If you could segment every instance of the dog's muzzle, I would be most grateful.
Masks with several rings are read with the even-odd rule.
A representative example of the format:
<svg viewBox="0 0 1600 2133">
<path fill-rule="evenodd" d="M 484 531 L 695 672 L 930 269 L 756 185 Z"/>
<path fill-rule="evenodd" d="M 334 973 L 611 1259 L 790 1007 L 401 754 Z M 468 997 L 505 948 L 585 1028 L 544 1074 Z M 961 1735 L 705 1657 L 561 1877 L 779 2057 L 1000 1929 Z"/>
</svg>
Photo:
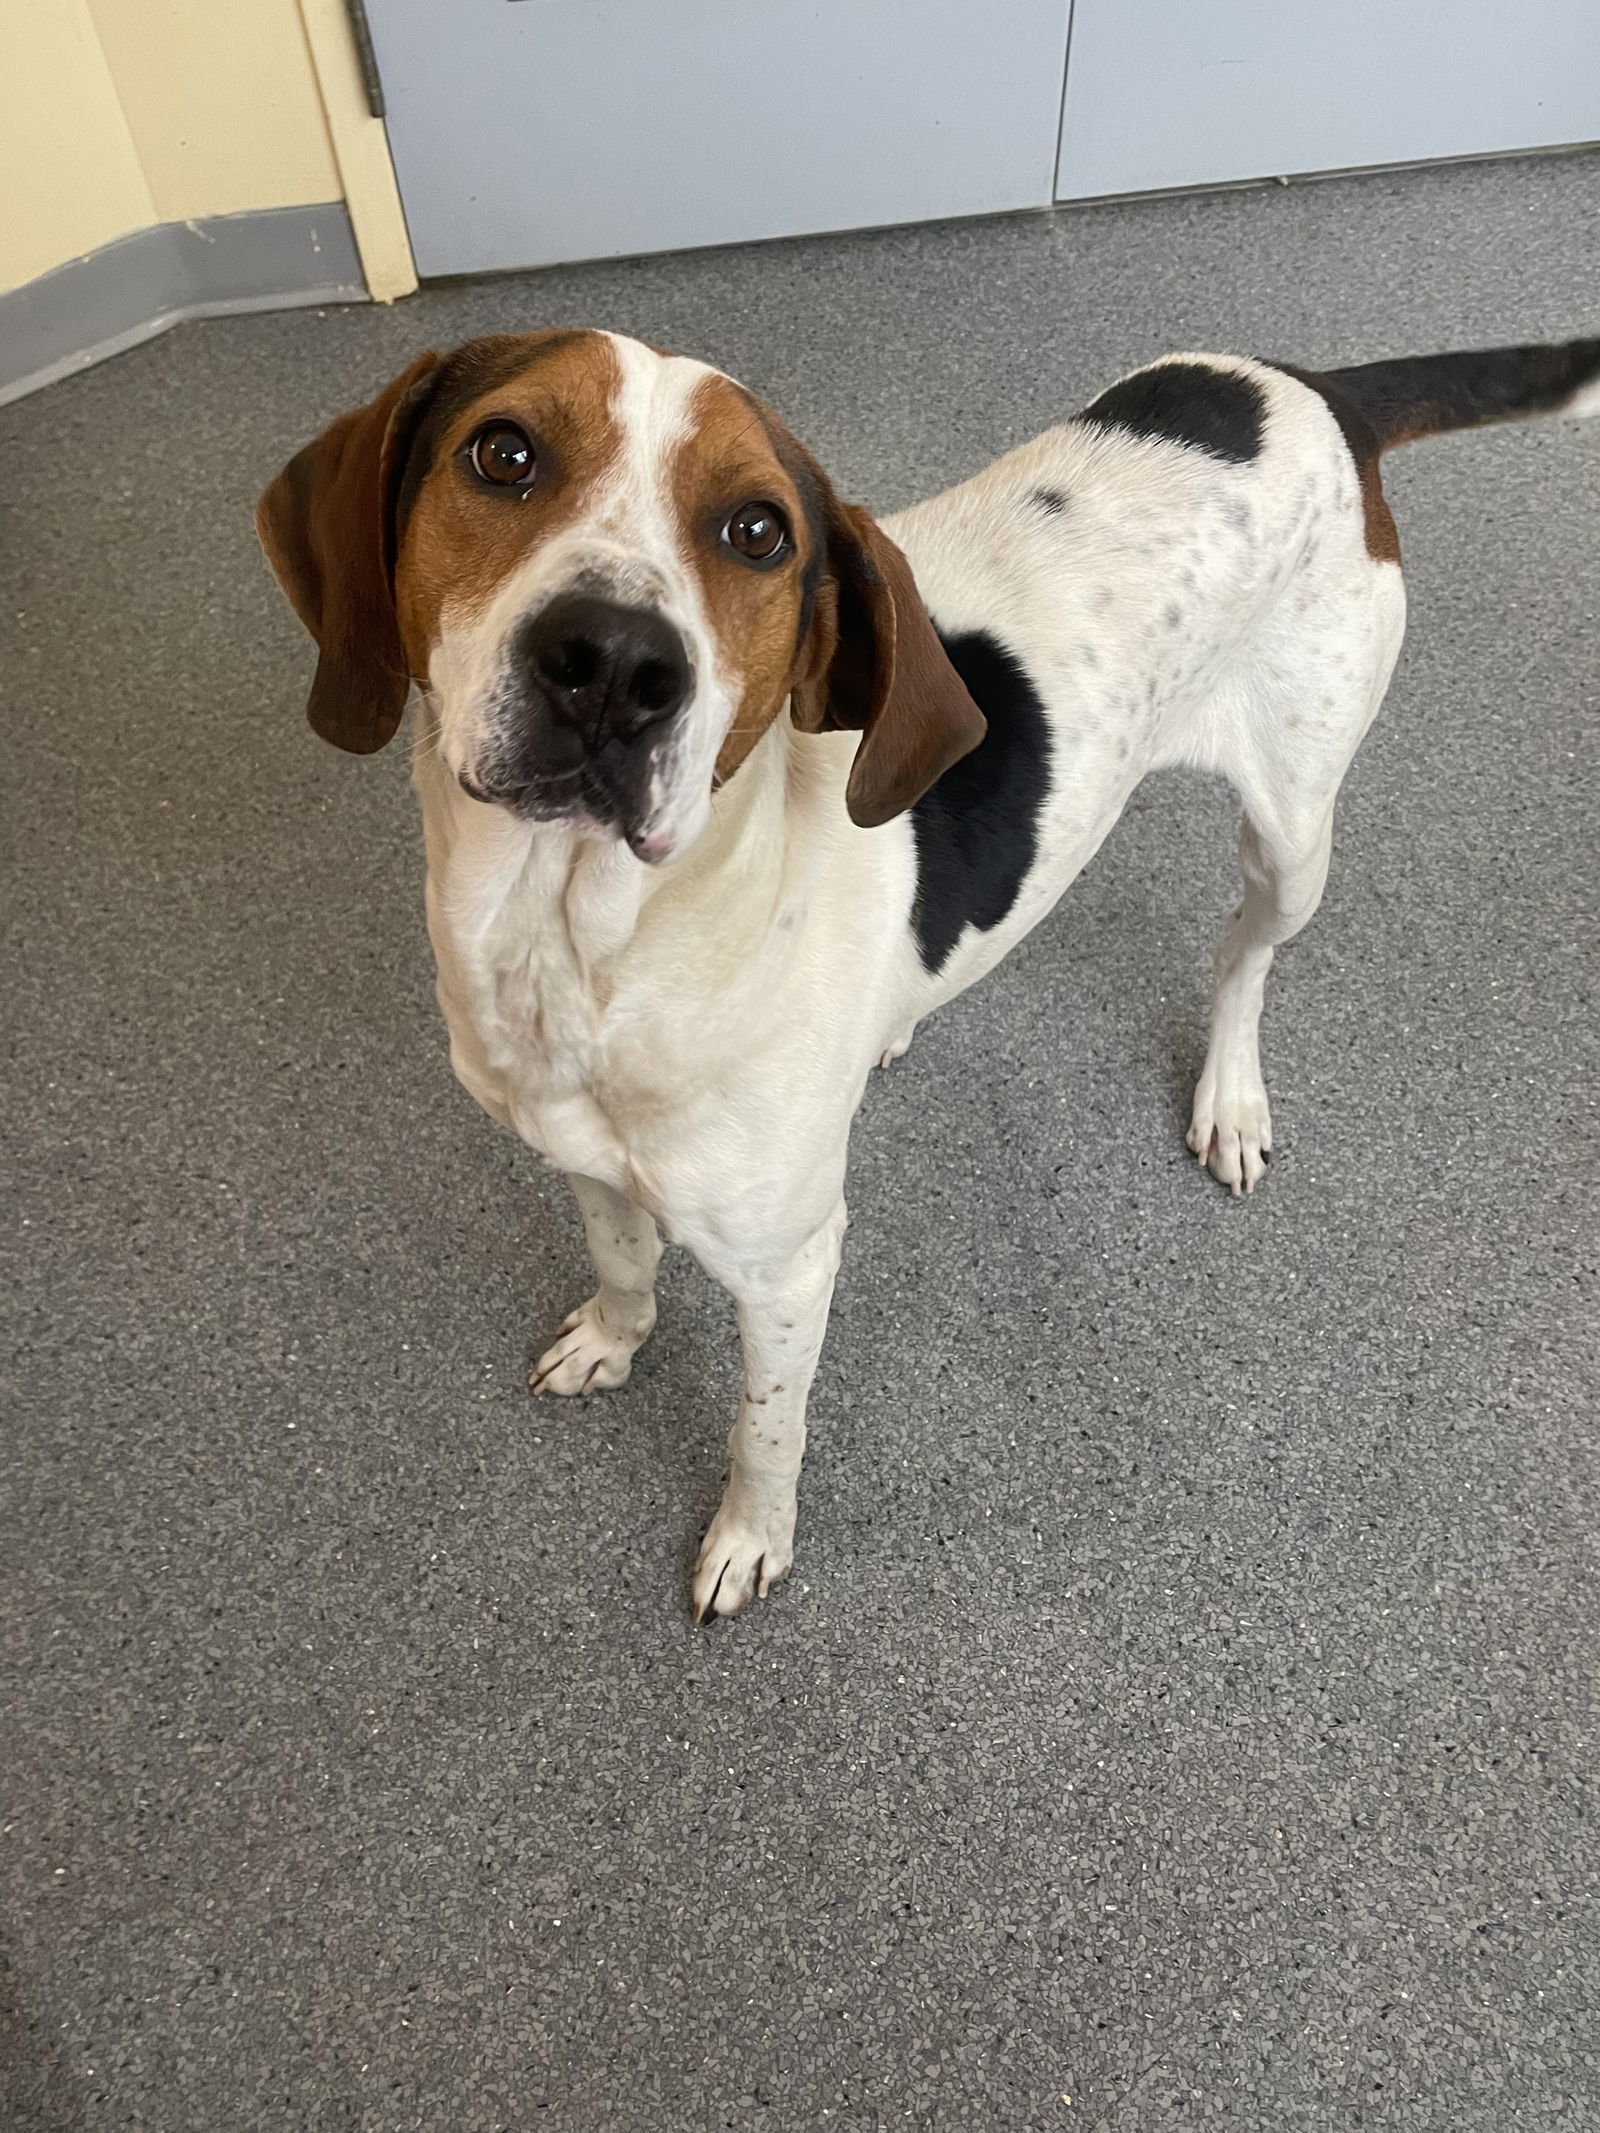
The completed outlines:
<svg viewBox="0 0 1600 2133">
<path fill-rule="evenodd" d="M 692 694 L 694 677 L 688 650 L 679 631 L 655 610 L 625 606 L 586 592 L 561 594 L 518 626 L 510 642 L 506 675 L 493 730 L 479 764 L 460 781 L 473 797 L 507 806 L 527 819 L 567 821 L 614 829 L 643 857 L 655 858 L 649 820 L 659 805 L 662 759 L 673 738 L 675 721 Z"/>
</svg>

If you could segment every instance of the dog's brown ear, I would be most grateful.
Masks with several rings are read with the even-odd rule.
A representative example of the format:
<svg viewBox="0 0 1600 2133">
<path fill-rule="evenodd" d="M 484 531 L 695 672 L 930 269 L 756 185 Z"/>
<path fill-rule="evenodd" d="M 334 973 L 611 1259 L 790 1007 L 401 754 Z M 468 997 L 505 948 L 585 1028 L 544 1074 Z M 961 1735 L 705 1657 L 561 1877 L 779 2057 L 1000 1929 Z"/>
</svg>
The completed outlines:
<svg viewBox="0 0 1600 2133">
<path fill-rule="evenodd" d="M 262 495 L 254 515 L 258 536 L 286 597 L 317 645 L 320 656 L 307 707 L 309 721 L 319 736 L 352 753 L 373 753 L 391 739 L 401 720 L 410 684 L 394 600 L 394 503 L 399 474 L 442 358 L 432 350 L 420 356 L 372 401 L 341 418 L 295 456 Z"/>
<path fill-rule="evenodd" d="M 818 590 L 810 669 L 793 692 L 799 724 L 808 729 L 859 728 L 863 734 L 847 786 L 846 803 L 852 819 L 861 827 L 877 827 L 909 808 L 951 765 L 980 744 L 987 722 L 953 668 L 923 605 L 906 558 L 864 510 L 827 498 L 827 570 Z"/>
</svg>

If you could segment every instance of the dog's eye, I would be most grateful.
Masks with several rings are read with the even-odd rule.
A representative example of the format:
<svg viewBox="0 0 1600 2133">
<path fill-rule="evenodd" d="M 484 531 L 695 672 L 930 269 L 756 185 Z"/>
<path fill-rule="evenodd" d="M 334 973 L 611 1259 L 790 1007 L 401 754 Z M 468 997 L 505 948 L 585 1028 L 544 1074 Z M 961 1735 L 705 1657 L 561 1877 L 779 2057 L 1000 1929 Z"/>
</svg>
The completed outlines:
<svg viewBox="0 0 1600 2133">
<path fill-rule="evenodd" d="M 722 538 L 736 553 L 755 563 L 774 561 L 789 543 L 789 534 L 787 525 L 779 509 L 769 502 L 758 501 L 745 504 L 729 518 L 723 529 Z"/>
<path fill-rule="evenodd" d="M 536 461 L 533 443 L 524 430 L 511 422 L 497 421 L 487 425 L 473 438 L 469 447 L 470 462 L 476 474 L 485 482 L 501 488 L 525 487 L 534 475 Z"/>
</svg>

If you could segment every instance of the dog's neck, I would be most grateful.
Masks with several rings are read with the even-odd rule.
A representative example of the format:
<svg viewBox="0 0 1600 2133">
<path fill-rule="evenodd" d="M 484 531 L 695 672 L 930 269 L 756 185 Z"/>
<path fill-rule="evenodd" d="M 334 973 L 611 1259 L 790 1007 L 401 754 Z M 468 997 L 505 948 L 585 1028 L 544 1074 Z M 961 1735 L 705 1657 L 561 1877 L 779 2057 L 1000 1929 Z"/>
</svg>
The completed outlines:
<svg viewBox="0 0 1600 2133">
<path fill-rule="evenodd" d="M 635 977 L 658 997 L 663 973 L 687 1007 L 759 972 L 770 982 L 800 949 L 828 838 L 816 835 L 815 811 L 837 815 L 844 834 L 855 835 L 844 815 L 842 795 L 852 736 L 802 737 L 781 717 L 713 800 L 709 825 L 686 852 L 656 867 L 644 866 L 620 841 L 596 838 L 553 824 L 529 824 L 464 794 L 430 747 L 419 749 L 414 780 L 423 806 L 436 948 L 448 944 L 469 966 L 523 964 L 535 989 L 576 989 L 600 1015 Z"/>
</svg>

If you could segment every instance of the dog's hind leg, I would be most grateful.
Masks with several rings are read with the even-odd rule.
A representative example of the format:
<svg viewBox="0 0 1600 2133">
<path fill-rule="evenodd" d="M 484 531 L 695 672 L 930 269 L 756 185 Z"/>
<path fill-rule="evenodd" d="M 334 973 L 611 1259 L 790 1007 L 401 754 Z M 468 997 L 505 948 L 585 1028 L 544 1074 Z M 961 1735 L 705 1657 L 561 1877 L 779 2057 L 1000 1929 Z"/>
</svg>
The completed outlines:
<svg viewBox="0 0 1600 2133">
<path fill-rule="evenodd" d="M 1209 1047 L 1194 1099 L 1188 1146 L 1234 1194 L 1251 1191 L 1263 1175 L 1272 1142 L 1270 1112 L 1259 1060 L 1258 1034 L 1266 976 L 1276 949 L 1295 936 L 1313 916 L 1323 894 L 1331 848 L 1333 813 L 1331 800 L 1313 817 L 1265 825 L 1247 811 L 1239 847 L 1245 894 L 1231 917 L 1215 959 Z"/>
<path fill-rule="evenodd" d="M 1405 605 L 1400 570 L 1360 549 L 1361 529 L 1353 522 L 1309 552 L 1291 598 L 1257 640 L 1253 667 L 1240 670 L 1232 700 L 1221 708 L 1206 759 L 1231 779 L 1244 805 L 1239 853 L 1245 888 L 1215 956 L 1209 1048 L 1195 1094 L 1187 1145 L 1235 1195 L 1251 1191 L 1263 1175 L 1273 1140 L 1270 1113 L 1260 1067 L 1258 1037 L 1266 977 L 1276 950 L 1303 930 L 1321 902 L 1329 865 L 1335 805 L 1341 782 L 1382 701 L 1403 636 Z"/>
<path fill-rule="evenodd" d="M 534 1392 L 570 1395 L 612 1389 L 624 1383 L 630 1374 L 632 1357 L 653 1328 L 656 1317 L 654 1280 L 662 1249 L 655 1221 L 626 1197 L 594 1179 L 573 1174 L 570 1180 L 584 1220 L 589 1253 L 601 1283 L 597 1292 L 565 1319 L 553 1344 L 536 1364 L 530 1382 Z"/>
</svg>

